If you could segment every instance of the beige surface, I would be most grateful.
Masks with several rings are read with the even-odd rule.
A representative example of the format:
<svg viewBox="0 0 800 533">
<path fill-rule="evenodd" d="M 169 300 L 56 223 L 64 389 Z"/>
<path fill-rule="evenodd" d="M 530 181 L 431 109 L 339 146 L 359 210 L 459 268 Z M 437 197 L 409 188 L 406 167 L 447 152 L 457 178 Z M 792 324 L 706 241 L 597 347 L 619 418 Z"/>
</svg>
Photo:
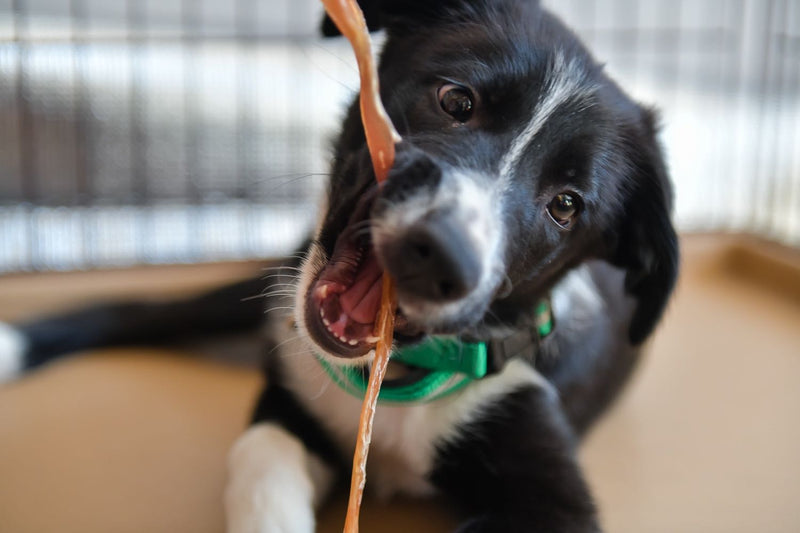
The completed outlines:
<svg viewBox="0 0 800 533">
<path fill-rule="evenodd" d="M 591 434 L 580 452 L 609 532 L 800 532 L 800 303 L 796 277 L 792 291 L 759 281 L 720 252 L 719 240 L 697 237 L 686 240 L 684 272 L 678 293 L 643 365 L 621 401 Z M 225 451 L 244 425 L 261 377 L 254 373 L 186 358 L 175 352 L 117 351 L 112 358 L 97 354 L 64 360 L 0 390 L 0 533 L 98 532 L 221 532 L 222 526 L 221 494 L 225 475 Z M 174 267 L 115 272 L 0 277 L 0 318 L 23 317 L 76 302 L 117 294 L 175 294 L 238 277 L 255 268 L 252 264 L 207 267 Z M 387 507 L 368 501 L 361 528 L 364 532 L 446 531 L 452 521 L 434 505 L 404 503 Z M 341 500 L 326 509 L 320 531 L 340 531 Z M 777 275 L 771 270 L 765 274 L 773 282 Z"/>
</svg>

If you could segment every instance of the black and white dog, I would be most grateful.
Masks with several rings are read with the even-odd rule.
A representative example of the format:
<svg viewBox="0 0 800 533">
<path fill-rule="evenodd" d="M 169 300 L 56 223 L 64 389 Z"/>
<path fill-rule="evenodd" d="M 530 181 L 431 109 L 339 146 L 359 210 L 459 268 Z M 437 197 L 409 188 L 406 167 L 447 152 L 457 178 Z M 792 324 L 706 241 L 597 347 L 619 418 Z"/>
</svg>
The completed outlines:
<svg viewBox="0 0 800 533">
<path fill-rule="evenodd" d="M 532 0 L 361 1 L 372 29 L 384 28 L 387 35 L 380 62 L 381 98 L 403 138 L 392 173 L 383 187 L 376 187 L 357 106 L 351 106 L 338 137 L 325 210 L 301 264 L 284 268 L 267 291 L 268 306 L 279 306 L 281 297 L 291 299 L 294 320 L 266 320 L 274 346 L 268 358 L 268 385 L 259 400 L 251 425 L 232 449 L 226 502 L 229 532 L 311 532 L 315 526 L 314 511 L 336 481 L 348 475 L 361 402 L 359 393 L 374 344 L 373 327 L 384 270 L 396 280 L 399 301 L 396 349 L 408 355 L 393 363 L 375 423 L 369 463 L 369 487 L 382 494 L 445 495 L 465 514 L 460 532 L 587 532 L 600 530 L 592 498 L 575 459 L 575 441 L 613 399 L 635 366 L 641 347 L 662 314 L 678 273 L 678 246 L 670 218 L 671 188 L 656 136 L 653 113 L 630 99 L 604 72 L 571 31 Z M 189 301 L 159 304 L 129 304 L 91 309 L 3 330 L 5 365 L 31 367 L 72 349 L 111 344 L 153 342 L 176 337 L 259 327 L 263 320 L 262 301 L 242 299 L 262 290 L 254 280 Z M 287 280 L 292 284 L 291 297 L 281 293 Z M 327 21 L 323 31 L 332 35 L 336 29 Z"/>
</svg>

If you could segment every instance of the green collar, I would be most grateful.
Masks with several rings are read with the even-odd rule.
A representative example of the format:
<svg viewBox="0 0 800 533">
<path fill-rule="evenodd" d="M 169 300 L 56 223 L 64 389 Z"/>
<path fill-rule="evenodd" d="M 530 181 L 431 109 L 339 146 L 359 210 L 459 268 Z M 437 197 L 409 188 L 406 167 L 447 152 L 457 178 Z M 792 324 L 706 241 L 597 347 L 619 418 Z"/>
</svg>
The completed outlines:
<svg viewBox="0 0 800 533">
<path fill-rule="evenodd" d="M 400 403 L 429 402 L 446 396 L 485 376 L 492 370 L 497 371 L 503 363 L 517 354 L 501 350 L 493 344 L 464 342 L 452 337 L 430 337 L 421 343 L 392 351 L 392 360 L 401 362 L 411 367 L 423 369 L 421 377 L 410 382 L 387 380 L 379 392 L 379 401 L 386 403 Z M 343 389 L 357 398 L 363 398 L 367 387 L 368 375 L 364 368 L 333 364 L 318 356 L 320 364 L 333 381 Z M 542 339 L 552 331 L 553 323 L 548 300 L 542 300 L 537 307 L 534 333 L 528 335 L 528 345 L 535 343 L 534 338 Z M 494 361 L 490 361 L 490 351 L 504 353 L 499 359 L 497 354 L 493 354 Z M 490 369 L 490 362 L 495 367 Z"/>
</svg>

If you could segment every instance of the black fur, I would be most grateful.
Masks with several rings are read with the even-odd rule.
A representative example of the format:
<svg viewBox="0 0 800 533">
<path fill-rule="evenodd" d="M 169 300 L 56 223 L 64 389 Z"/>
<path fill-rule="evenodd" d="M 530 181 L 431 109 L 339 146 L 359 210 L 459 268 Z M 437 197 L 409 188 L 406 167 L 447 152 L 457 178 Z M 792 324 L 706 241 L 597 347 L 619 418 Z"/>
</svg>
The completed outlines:
<svg viewBox="0 0 800 533">
<path fill-rule="evenodd" d="M 292 393 L 279 385 L 281 378 L 274 372 L 268 372 L 268 382 L 274 384 L 264 388 L 257 402 L 252 415 L 252 423 L 263 422 L 273 422 L 278 423 L 300 439 L 309 451 L 317 456 L 343 476 L 347 471 L 347 459 L 343 456 L 327 434 L 320 427 L 316 421 L 297 401 Z"/>
<path fill-rule="evenodd" d="M 574 457 L 574 443 L 570 427 L 558 408 L 558 399 L 544 390 L 531 388 L 512 393 L 486 411 L 480 419 L 465 428 L 460 438 L 441 445 L 437 451 L 436 467 L 431 476 L 432 481 L 442 490 L 453 498 L 469 518 L 459 532 L 490 532 L 527 533 L 533 531 L 597 531 L 595 510 L 587 487 L 581 476 Z"/>
<path fill-rule="evenodd" d="M 461 437 L 440 447 L 432 481 L 470 513 L 461 531 L 595 531 L 599 529 L 591 498 L 573 457 L 572 444 L 612 402 L 636 365 L 640 345 L 652 332 L 673 289 L 678 270 L 677 238 L 670 220 L 671 188 L 656 134 L 654 114 L 631 100 L 604 72 L 567 28 L 532 1 L 407 2 L 363 2 L 371 28 L 384 27 L 388 34 L 380 67 L 382 98 L 403 139 L 397 164 L 371 215 L 380 219 L 384 209 L 437 184 L 443 169 L 452 166 L 492 174 L 501 152 L 510 145 L 528 117 L 519 111 L 534 108 L 548 90 L 545 74 L 557 51 L 579 66 L 583 87 L 594 89 L 590 101 L 569 102 L 556 109 L 529 149 L 522 156 L 506 207 L 507 275 L 511 290 L 494 300 L 483 316 L 472 316 L 434 331 L 488 340 L 498 325 L 529 325 L 534 304 L 574 267 L 585 265 L 604 308 L 588 323 L 559 323 L 555 334 L 542 345 L 536 367 L 560 393 L 557 401 L 538 390 L 518 391 L 490 408 L 480 420 L 460 431 Z M 453 127 L 429 100 L 439 79 L 465 82 L 477 95 L 478 104 L 469 125 Z M 543 214 L 547 200 L 564 189 L 583 193 L 584 211 L 570 231 L 559 231 Z M 335 148 L 339 162 L 367 161 L 357 106 L 352 107 Z M 335 165 L 330 194 L 332 210 L 347 210 L 346 179 L 361 175 L 361 186 L 373 178 L 368 166 L 352 168 Z"/>
<path fill-rule="evenodd" d="M 592 498 L 573 455 L 576 440 L 615 398 L 637 363 L 641 345 L 661 318 L 678 273 L 678 244 L 670 219 L 672 194 L 652 112 L 634 102 L 608 77 L 570 30 L 531 0 L 363 1 L 370 29 L 386 28 L 387 39 L 380 63 L 382 98 L 403 139 L 389 180 L 380 191 L 375 185 L 357 104 L 350 108 L 334 147 L 328 210 L 315 243 L 329 259 L 354 214 L 367 210 L 372 220 L 379 220 L 389 208 L 439 187 L 443 175 L 454 168 L 495 176 L 500 162 L 551 87 L 546 74 L 559 54 L 569 61 L 577 96 L 560 104 L 515 163 L 504 202 L 504 278 L 493 297 L 452 320 L 437 324 L 415 323 L 419 334 L 453 334 L 474 340 L 492 341 L 509 328 L 530 327 L 537 302 L 577 267 L 583 267 L 600 307 L 594 310 L 579 298 L 540 346 L 534 368 L 552 386 L 519 389 L 480 409 L 480 414 L 446 441 L 438 443 L 429 480 L 466 512 L 460 532 L 594 532 L 599 530 Z M 33 348 L 28 364 L 35 365 L 63 351 L 110 344 L 150 342 L 215 330 L 256 327 L 262 303 L 242 303 L 242 297 L 260 292 L 250 283 L 189 302 L 104 308 L 24 326 Z M 270 365 L 270 387 L 260 399 L 252 421 L 277 421 L 303 441 L 309 450 L 335 466 L 344 460 L 320 420 L 305 409 L 283 381 L 278 359 Z M 437 88 L 454 80 L 468 86 L 476 98 L 475 111 L 468 123 L 457 124 L 438 107 Z M 546 213 L 552 197 L 566 190 L 580 197 L 580 210 L 568 230 L 558 226 Z M 322 30 L 329 35 L 338 33 L 328 20 Z M 400 279 L 401 309 L 405 293 Z"/>
<path fill-rule="evenodd" d="M 257 278 L 242 281 L 202 295 L 176 301 L 135 302 L 94 305 L 79 311 L 72 311 L 41 318 L 16 326 L 28 341 L 28 350 L 25 357 L 25 368 L 34 368 L 64 354 L 90 348 L 109 346 L 144 345 L 162 345 L 169 342 L 252 330 L 260 326 L 264 319 L 264 299 L 258 297 L 264 289 L 264 282 Z"/>
<path fill-rule="evenodd" d="M 571 268 L 590 259 L 601 259 L 626 270 L 626 291 L 638 301 L 627 335 L 634 346 L 644 341 L 658 321 L 674 286 L 678 268 L 677 238 L 670 222 L 671 190 L 659 145 L 652 112 L 637 105 L 609 79 L 571 31 L 531 0 L 422 2 L 385 0 L 361 2 L 371 28 L 384 27 L 389 32 L 380 67 L 382 98 L 404 141 L 400 146 L 400 163 L 378 199 L 372 216 L 380 216 L 381 208 L 434 183 L 441 167 L 451 165 L 491 172 L 497 163 L 496 154 L 508 146 L 524 124 L 526 115 L 519 110 L 535 108 L 544 88 L 544 73 L 556 50 L 579 64 L 587 86 L 594 85 L 597 91 L 588 108 L 579 103 L 561 106 L 538 137 L 537 150 L 527 150 L 521 164 L 527 171 L 516 178 L 506 214 L 512 232 L 506 240 L 514 243 L 507 258 L 508 274 L 514 290 L 508 297 L 494 301 L 481 326 L 529 322 L 531 306 Z M 373 182 L 357 106 L 351 107 L 335 149 L 336 157 L 330 189 L 331 213 L 352 211 L 354 200 Z M 481 99 L 472 127 L 453 127 L 447 119 L 431 111 L 432 89 L 440 78 L 453 78 L 468 82 Z M 586 191 L 587 208 L 578 225 L 569 233 L 560 232 L 541 216 L 545 202 L 562 189 Z M 328 218 L 323 228 L 323 236 L 339 234 L 347 220 Z M 330 255 L 334 239 L 324 238 L 321 244 Z M 428 180 L 418 171 L 421 165 L 427 168 Z"/>
<path fill-rule="evenodd" d="M 630 180 L 628 200 L 623 204 L 623 217 L 612 240 L 616 241 L 611 262 L 627 269 L 626 290 L 637 298 L 638 304 L 630 325 L 629 336 L 632 343 L 639 344 L 647 338 L 659 320 L 674 286 L 677 277 L 679 258 L 677 239 L 670 217 L 672 202 L 672 189 L 656 138 L 655 118 L 650 110 L 642 110 L 640 127 L 630 130 L 627 150 L 633 166 L 634 179 Z"/>
</svg>

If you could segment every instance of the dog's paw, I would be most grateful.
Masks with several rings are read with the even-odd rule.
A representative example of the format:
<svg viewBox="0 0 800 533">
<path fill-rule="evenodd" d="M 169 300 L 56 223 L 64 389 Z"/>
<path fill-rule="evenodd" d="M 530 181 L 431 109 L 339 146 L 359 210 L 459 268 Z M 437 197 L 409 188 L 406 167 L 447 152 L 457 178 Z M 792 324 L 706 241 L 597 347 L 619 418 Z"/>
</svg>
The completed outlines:
<svg viewBox="0 0 800 533">
<path fill-rule="evenodd" d="M 241 436 L 232 448 L 229 458 L 229 482 L 225 497 L 227 520 L 227 533 L 313 533 L 315 526 L 314 507 L 315 489 L 308 463 L 309 455 L 299 440 L 279 426 L 272 424 L 259 424 L 252 427 Z"/>
<path fill-rule="evenodd" d="M 26 342 L 24 337 L 18 330 L 7 324 L 0 322 L 0 383 L 11 380 L 19 375 L 22 371 L 24 367 L 24 357 L 26 349 Z"/>
</svg>

